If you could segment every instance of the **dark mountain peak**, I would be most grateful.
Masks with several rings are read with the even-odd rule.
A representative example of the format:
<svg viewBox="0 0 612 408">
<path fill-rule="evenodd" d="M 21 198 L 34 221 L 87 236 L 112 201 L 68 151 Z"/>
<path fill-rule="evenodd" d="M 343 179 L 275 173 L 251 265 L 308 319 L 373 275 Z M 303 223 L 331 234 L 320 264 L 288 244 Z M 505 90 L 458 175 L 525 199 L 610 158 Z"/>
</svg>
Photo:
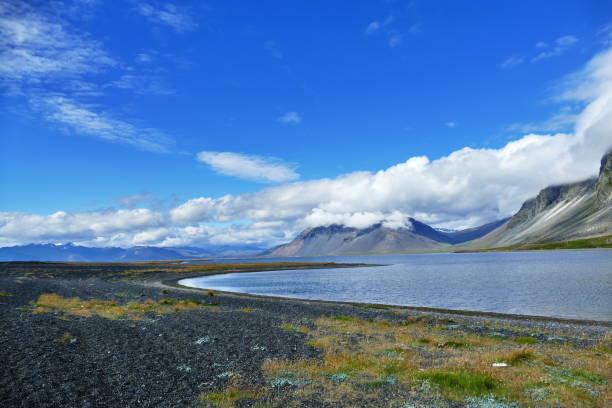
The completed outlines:
<svg viewBox="0 0 612 408">
<path fill-rule="evenodd" d="M 600 171 L 599 170 L 600 177 L 607 170 L 608 177 L 612 171 L 612 148 L 611 148 L 604 154 L 601 160 Z"/>
<path fill-rule="evenodd" d="M 368 227 L 359 229 L 338 224 L 310 228 L 305 230 L 289 243 L 277 246 L 266 251 L 261 255 L 268 256 L 315 256 L 366 253 L 394 253 L 437 249 L 451 244 L 463 242 L 481 237 L 507 220 L 502 220 L 479 227 L 453 233 L 445 233 L 437 230 L 428 225 L 413 218 L 408 218 L 405 226 L 394 228 L 389 227 L 382 223 L 376 223 Z"/>
<path fill-rule="evenodd" d="M 610 149 L 602 158 L 600 167 L 599 176 L 597 180 L 596 191 L 597 200 L 600 206 L 605 205 L 609 205 L 612 201 L 612 149 Z"/>
</svg>

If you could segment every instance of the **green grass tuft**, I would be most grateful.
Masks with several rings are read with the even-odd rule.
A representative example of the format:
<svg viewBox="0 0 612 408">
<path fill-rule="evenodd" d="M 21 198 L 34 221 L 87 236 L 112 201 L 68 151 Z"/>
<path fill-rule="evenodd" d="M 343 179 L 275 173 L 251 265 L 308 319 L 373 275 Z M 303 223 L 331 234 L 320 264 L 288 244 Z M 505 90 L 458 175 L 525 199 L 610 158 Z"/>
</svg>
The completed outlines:
<svg viewBox="0 0 612 408">
<path fill-rule="evenodd" d="M 340 315 L 338 316 L 334 316 L 330 318 L 330 319 L 334 320 L 352 322 L 356 322 L 360 320 L 356 318 L 349 316 Z"/>
<path fill-rule="evenodd" d="M 535 356 L 532 352 L 524 350 L 520 350 L 516 352 L 515 352 L 505 359 L 503 360 L 509 364 L 513 365 L 517 365 L 525 362 L 534 360 Z"/>
<path fill-rule="evenodd" d="M 538 342 L 538 340 L 532 337 L 515 337 L 512 341 L 518 344 L 537 344 Z"/>
<path fill-rule="evenodd" d="M 448 396 L 455 397 L 478 396 L 492 393 L 501 387 L 500 383 L 486 374 L 470 371 L 447 372 L 441 371 L 433 371 L 419 374 L 418 378 L 422 380 L 426 380 L 439 386 L 441 391 Z"/>
</svg>

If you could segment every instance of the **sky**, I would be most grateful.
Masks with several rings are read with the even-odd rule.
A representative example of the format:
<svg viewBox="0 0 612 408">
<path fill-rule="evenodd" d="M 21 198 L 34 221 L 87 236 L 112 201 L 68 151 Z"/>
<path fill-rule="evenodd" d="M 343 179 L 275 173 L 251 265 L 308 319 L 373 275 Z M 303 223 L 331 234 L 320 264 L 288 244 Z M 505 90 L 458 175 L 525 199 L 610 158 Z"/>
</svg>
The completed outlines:
<svg viewBox="0 0 612 408">
<path fill-rule="evenodd" d="M 214 244 L 270 246 L 288 241 L 305 228 L 336 223 L 361 228 L 381 222 L 390 227 L 409 226 L 409 216 L 437 227 L 467 228 L 510 216 L 529 198 L 548 185 L 570 182 L 597 175 L 600 157 L 612 146 L 612 3 L 605 0 L 545 1 L 423 1 L 378 0 L 342 2 L 232 1 L 74 0 L 0 1 L 0 247 L 31 243 L 75 243 L 88 246 L 202 246 Z"/>
</svg>

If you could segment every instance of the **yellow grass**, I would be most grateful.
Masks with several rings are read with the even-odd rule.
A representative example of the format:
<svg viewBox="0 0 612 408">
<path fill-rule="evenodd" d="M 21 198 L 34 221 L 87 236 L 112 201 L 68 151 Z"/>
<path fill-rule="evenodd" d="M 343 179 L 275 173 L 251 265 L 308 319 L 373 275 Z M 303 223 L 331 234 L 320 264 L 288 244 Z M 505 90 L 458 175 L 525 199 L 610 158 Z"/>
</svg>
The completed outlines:
<svg viewBox="0 0 612 408">
<path fill-rule="evenodd" d="M 158 301 L 148 299 L 143 302 L 132 302 L 121 304 L 115 301 L 97 300 L 98 299 L 87 300 L 83 300 L 77 297 L 67 298 L 61 296 L 57 294 L 52 293 L 42 295 L 34 302 L 32 311 L 36 314 L 41 313 L 57 313 L 63 315 L 72 315 L 90 317 L 95 315 L 110 319 L 131 319 L 136 320 L 144 318 L 146 312 L 151 312 L 157 314 L 162 314 L 194 310 L 208 305 L 196 300 L 162 299 Z"/>
</svg>

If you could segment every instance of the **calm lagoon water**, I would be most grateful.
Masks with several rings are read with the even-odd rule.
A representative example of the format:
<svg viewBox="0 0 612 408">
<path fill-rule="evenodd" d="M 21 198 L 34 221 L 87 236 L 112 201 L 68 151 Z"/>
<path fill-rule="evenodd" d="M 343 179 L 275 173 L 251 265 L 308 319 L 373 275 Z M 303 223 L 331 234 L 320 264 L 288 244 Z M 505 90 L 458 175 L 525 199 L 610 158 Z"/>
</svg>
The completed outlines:
<svg viewBox="0 0 612 408">
<path fill-rule="evenodd" d="M 229 274 L 198 278 L 183 279 L 179 283 L 189 286 L 236 292 L 296 298 L 376 303 L 557 317 L 612 321 L 612 251 L 605 250 L 587 251 L 555 251 L 488 253 L 386 255 L 369 256 L 259 259 L 251 260 L 262 262 L 288 261 L 353 262 L 388 265 L 360 268 L 257 272 Z"/>
</svg>

